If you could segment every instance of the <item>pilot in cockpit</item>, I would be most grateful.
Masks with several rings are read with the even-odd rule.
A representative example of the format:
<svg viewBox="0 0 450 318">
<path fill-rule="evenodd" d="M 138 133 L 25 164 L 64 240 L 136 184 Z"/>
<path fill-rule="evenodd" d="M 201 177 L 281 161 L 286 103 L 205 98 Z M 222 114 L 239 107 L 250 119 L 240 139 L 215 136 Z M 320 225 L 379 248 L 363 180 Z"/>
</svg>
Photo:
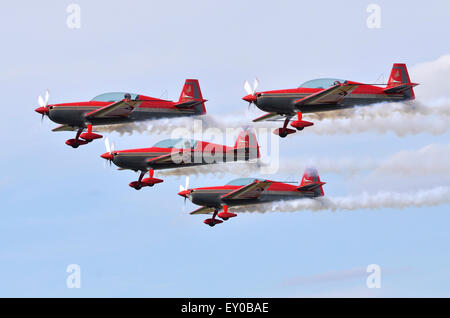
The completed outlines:
<svg viewBox="0 0 450 318">
<path fill-rule="evenodd" d="M 130 93 L 126 93 L 124 96 L 124 98 L 126 101 L 130 101 L 131 99 L 131 94 Z"/>
</svg>

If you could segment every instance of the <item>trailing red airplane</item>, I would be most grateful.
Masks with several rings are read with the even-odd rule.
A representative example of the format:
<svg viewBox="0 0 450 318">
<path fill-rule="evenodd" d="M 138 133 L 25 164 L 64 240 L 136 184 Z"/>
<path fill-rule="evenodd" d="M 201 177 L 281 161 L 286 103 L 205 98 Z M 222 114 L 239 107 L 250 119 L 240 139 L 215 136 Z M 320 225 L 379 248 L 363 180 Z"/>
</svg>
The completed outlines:
<svg viewBox="0 0 450 318">
<path fill-rule="evenodd" d="M 93 133 L 93 127 L 104 125 L 119 124 L 161 118 L 167 118 L 185 116 L 201 115 L 206 114 L 205 104 L 206 100 L 202 96 L 198 80 L 194 79 L 187 79 L 182 90 L 179 100 L 177 102 L 159 99 L 142 95 L 119 92 L 107 93 L 97 96 L 90 101 L 84 102 L 65 103 L 57 104 L 48 104 L 49 94 L 47 90 L 44 99 L 39 95 L 38 102 L 40 107 L 34 110 L 42 115 L 42 119 L 46 114 L 52 121 L 63 125 L 52 130 L 54 131 L 73 131 L 77 129 L 76 138 L 67 140 L 66 144 L 75 148 L 88 143 L 95 139 L 102 138 L 102 135 Z M 87 132 L 82 132 L 87 128 Z"/>
<path fill-rule="evenodd" d="M 253 120 L 255 122 L 270 120 L 274 121 L 284 118 L 284 126 L 273 132 L 283 138 L 290 134 L 295 133 L 294 129 L 287 128 L 291 118 L 297 114 L 297 118 L 290 125 L 298 130 L 302 130 L 306 127 L 313 126 L 312 122 L 302 120 L 302 114 L 329 111 L 373 104 L 383 102 L 394 102 L 411 100 L 415 98 L 413 88 L 419 84 L 410 82 L 409 75 L 405 64 L 394 64 L 387 84 L 367 84 L 346 80 L 330 78 L 324 78 L 307 81 L 298 88 L 257 92 L 258 83 L 255 79 L 253 90 L 247 81 L 243 84 L 248 95 L 242 98 L 247 102 L 255 104 L 258 108 L 266 112 L 266 114 Z"/>
<path fill-rule="evenodd" d="M 164 181 L 153 177 L 154 170 L 169 169 L 226 162 L 248 160 L 260 158 L 260 154 L 256 136 L 253 131 L 244 130 L 239 133 L 234 147 L 231 147 L 198 140 L 180 138 L 163 140 L 157 143 L 153 147 L 147 148 L 120 150 L 116 150 L 109 143 L 106 137 L 105 142 L 107 152 L 101 155 L 101 157 L 113 163 L 121 169 L 128 169 L 141 172 L 138 180 L 130 183 L 129 186 L 137 190 L 147 186 L 151 186 Z M 147 172 L 149 172 L 149 178 L 142 179 Z"/>
<path fill-rule="evenodd" d="M 305 198 L 313 198 L 323 196 L 324 192 L 322 186 L 326 183 L 321 181 L 316 168 L 307 168 L 304 173 L 301 182 L 299 186 L 294 185 L 283 182 L 252 178 L 241 178 L 233 180 L 224 186 L 208 187 L 188 189 L 188 178 L 185 187 L 180 186 L 180 190 L 179 195 L 189 199 L 195 204 L 203 206 L 189 214 L 213 214 L 212 218 L 204 220 L 205 225 L 213 226 L 238 215 L 229 211 L 229 207 L 239 208 L 241 206 L 252 205 L 285 200 L 295 200 Z M 220 217 L 222 220 L 215 218 Z M 222 209 L 224 211 L 219 213 Z"/>
</svg>

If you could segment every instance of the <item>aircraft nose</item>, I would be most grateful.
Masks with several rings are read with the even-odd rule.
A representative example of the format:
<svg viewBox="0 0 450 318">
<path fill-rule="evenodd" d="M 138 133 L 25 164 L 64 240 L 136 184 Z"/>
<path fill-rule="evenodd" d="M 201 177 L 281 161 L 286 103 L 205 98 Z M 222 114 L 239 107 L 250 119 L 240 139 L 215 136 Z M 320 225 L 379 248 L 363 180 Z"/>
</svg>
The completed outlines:
<svg viewBox="0 0 450 318">
<path fill-rule="evenodd" d="M 110 153 L 107 152 L 103 154 L 100 156 L 104 159 L 109 160 L 113 160 L 113 155 Z"/>
<path fill-rule="evenodd" d="M 185 190 L 181 191 L 177 194 L 183 197 L 187 198 L 187 197 L 190 192 L 190 190 Z"/>
<path fill-rule="evenodd" d="M 48 116 L 49 110 L 47 107 L 39 107 L 35 109 L 36 112 L 42 114 L 40 115 L 45 115 L 47 114 Z"/>
<path fill-rule="evenodd" d="M 252 102 L 256 102 L 257 100 L 257 99 L 256 95 L 252 95 L 251 94 L 244 96 L 242 99 L 245 101 L 252 103 Z"/>
</svg>

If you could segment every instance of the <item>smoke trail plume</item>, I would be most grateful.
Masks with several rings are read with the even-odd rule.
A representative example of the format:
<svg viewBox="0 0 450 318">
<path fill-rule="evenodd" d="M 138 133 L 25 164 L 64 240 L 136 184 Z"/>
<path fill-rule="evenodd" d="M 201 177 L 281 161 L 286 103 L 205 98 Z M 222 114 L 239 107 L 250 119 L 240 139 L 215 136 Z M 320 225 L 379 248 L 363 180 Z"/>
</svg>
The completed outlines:
<svg viewBox="0 0 450 318">
<path fill-rule="evenodd" d="M 405 193 L 391 192 L 380 192 L 373 194 L 364 193 L 356 196 L 336 197 L 323 197 L 315 199 L 300 199 L 289 201 L 280 201 L 261 205 L 236 207 L 233 209 L 242 212 L 257 212 L 261 213 L 270 212 L 295 212 L 303 210 L 320 211 L 320 210 L 343 211 L 350 211 L 362 209 L 368 209 L 370 210 L 388 208 L 394 208 L 399 209 L 411 207 L 416 207 L 435 206 L 450 203 L 450 187 L 436 187 L 431 189 Z"/>
<path fill-rule="evenodd" d="M 388 158 L 382 159 L 367 158 L 354 156 L 355 157 L 329 158 L 324 157 L 308 158 L 295 158 L 281 157 L 277 173 L 284 174 L 292 174 L 295 170 L 299 175 L 307 166 L 314 166 L 318 169 L 320 173 L 335 173 L 351 175 L 370 170 L 373 170 L 375 174 L 384 175 L 403 175 L 414 176 L 439 175 L 450 174 L 450 166 L 449 162 L 450 154 L 450 144 L 429 144 L 422 148 L 415 150 L 401 151 L 394 154 Z"/>
<path fill-rule="evenodd" d="M 432 115 L 445 116 L 450 116 L 450 100 L 446 99 L 437 100 L 439 101 L 425 103 L 415 100 L 415 101 L 391 103 L 382 103 L 365 106 L 356 106 L 351 108 L 333 111 L 304 114 L 305 118 L 318 121 L 326 119 L 333 119 L 358 118 L 362 120 L 368 120 L 380 117 L 381 118 L 391 117 L 393 114 L 410 115 L 408 116 L 421 115 L 428 116 Z"/>
<path fill-rule="evenodd" d="M 192 176 L 205 175 L 212 175 L 222 177 L 226 174 L 238 175 L 243 177 L 248 176 L 254 175 L 260 166 L 260 164 L 256 162 L 231 162 L 227 163 L 221 163 L 206 165 L 195 166 L 165 170 L 158 171 L 158 174 L 162 176 L 183 176 L 188 175 Z"/>
<path fill-rule="evenodd" d="M 424 133 L 428 133 L 434 135 L 444 134 L 448 131 L 450 122 L 450 117 L 425 116 L 423 115 L 406 116 L 398 114 L 392 114 L 388 117 L 375 117 L 368 119 L 363 119 L 354 117 L 342 119 L 325 119 L 304 131 L 310 133 L 321 135 L 342 134 L 361 133 L 368 132 L 385 133 L 392 132 L 401 137 L 408 135 L 414 135 Z"/>
</svg>

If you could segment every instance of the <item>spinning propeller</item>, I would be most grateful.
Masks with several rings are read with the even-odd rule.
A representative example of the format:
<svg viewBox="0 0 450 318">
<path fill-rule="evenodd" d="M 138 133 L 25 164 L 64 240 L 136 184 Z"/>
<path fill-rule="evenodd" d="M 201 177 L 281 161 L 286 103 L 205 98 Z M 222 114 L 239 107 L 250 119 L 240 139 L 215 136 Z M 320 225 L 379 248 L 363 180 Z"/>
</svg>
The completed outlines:
<svg viewBox="0 0 450 318">
<path fill-rule="evenodd" d="M 38 97 L 38 105 L 41 106 L 37 108 L 34 110 L 42 115 L 41 120 L 41 124 L 44 117 L 44 116 L 49 114 L 48 102 L 49 100 L 49 92 L 47 89 L 45 93 L 45 98 L 43 98 L 40 94 Z"/>
<path fill-rule="evenodd" d="M 190 193 L 189 186 L 189 176 L 186 176 L 185 186 L 181 185 L 179 187 L 180 192 L 178 194 L 182 196 L 184 196 L 184 204 L 186 204 L 186 200 L 188 197 Z"/>
<path fill-rule="evenodd" d="M 101 157 L 109 161 L 111 167 L 111 163 L 114 157 L 115 143 L 114 145 L 114 141 L 111 145 L 109 142 L 109 140 L 107 136 L 105 139 L 105 144 L 106 150 L 107 152 L 101 155 Z"/>
<path fill-rule="evenodd" d="M 248 95 L 242 98 L 244 100 L 249 102 L 249 108 L 252 103 L 256 102 L 257 98 L 256 97 L 256 91 L 259 85 L 259 82 L 257 78 L 255 78 L 253 86 L 253 89 L 250 84 L 247 80 L 244 83 L 244 88 L 246 92 Z"/>
</svg>

